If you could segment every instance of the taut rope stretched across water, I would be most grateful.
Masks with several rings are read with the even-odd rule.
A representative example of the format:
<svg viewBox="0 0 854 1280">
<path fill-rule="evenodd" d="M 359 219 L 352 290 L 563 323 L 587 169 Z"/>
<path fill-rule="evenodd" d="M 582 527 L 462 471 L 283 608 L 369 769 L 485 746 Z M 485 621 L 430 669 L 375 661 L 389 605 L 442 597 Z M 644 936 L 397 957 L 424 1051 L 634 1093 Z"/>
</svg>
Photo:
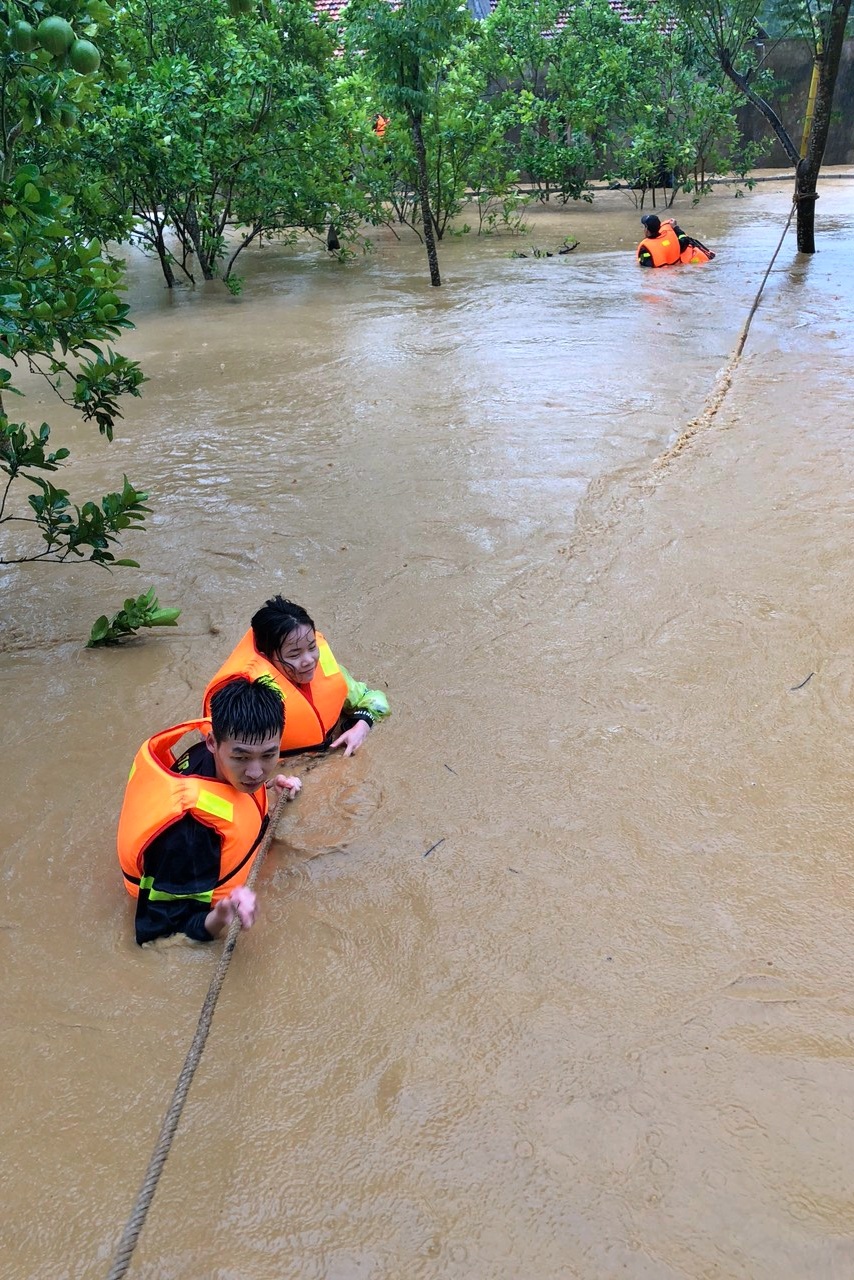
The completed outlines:
<svg viewBox="0 0 854 1280">
<path fill-rule="evenodd" d="M 674 457 L 680 454 L 693 437 L 702 429 L 711 425 L 726 397 L 732 383 L 733 376 L 743 353 L 751 323 L 757 309 L 768 278 L 788 232 L 799 199 L 818 199 L 817 194 L 798 195 L 797 183 L 790 210 L 778 243 L 770 260 L 742 328 L 736 345 L 717 381 L 700 414 L 687 425 L 674 442 L 655 462 L 655 470 L 664 469 Z"/>
<path fill-rule="evenodd" d="M 217 1002 L 241 929 L 239 917 L 235 911 L 221 955 L 211 980 L 202 1008 L 195 1033 L 177 1082 L 136 1201 L 116 1250 L 107 1280 L 118 1280 L 126 1274 L 164 1165 L 168 1156 L 193 1077 L 201 1059 Z M 252 890 L 274 835 L 279 814 L 286 798 L 282 790 L 271 814 L 269 823 L 246 881 L 246 887 Z"/>
</svg>

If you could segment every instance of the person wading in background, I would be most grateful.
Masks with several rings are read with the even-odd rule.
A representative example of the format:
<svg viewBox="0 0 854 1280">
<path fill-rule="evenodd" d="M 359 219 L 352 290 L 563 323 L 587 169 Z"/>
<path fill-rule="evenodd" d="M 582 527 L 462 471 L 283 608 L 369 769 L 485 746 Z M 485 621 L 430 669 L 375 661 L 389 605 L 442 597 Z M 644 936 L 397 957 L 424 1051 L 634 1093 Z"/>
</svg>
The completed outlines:
<svg viewBox="0 0 854 1280">
<path fill-rule="evenodd" d="M 716 255 L 699 241 L 687 235 L 676 223 L 674 219 L 668 219 L 663 222 L 654 214 L 647 214 L 640 219 L 646 230 L 646 236 L 637 248 L 637 260 L 642 267 L 662 267 L 679 263 L 696 264 L 711 261 Z"/>
</svg>

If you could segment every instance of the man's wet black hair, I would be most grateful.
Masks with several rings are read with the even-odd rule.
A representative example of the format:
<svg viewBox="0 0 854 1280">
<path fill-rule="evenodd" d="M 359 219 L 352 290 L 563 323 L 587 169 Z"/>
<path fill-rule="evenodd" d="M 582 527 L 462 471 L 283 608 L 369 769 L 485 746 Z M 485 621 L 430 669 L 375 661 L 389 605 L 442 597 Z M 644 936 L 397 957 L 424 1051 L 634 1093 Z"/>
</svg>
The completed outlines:
<svg viewBox="0 0 854 1280">
<path fill-rule="evenodd" d="M 256 612 L 251 621 L 255 645 L 259 653 L 269 661 L 278 657 L 283 644 L 289 635 L 299 627 L 307 626 L 316 631 L 314 622 L 305 609 L 280 595 L 276 595 L 267 601 L 263 607 Z"/>
<path fill-rule="evenodd" d="M 645 227 L 650 236 L 654 237 L 659 233 L 661 225 L 659 217 L 655 214 L 648 214 L 641 217 L 641 222 Z"/>
<path fill-rule="evenodd" d="M 245 677 L 236 677 L 223 685 L 210 699 L 210 715 L 214 739 L 220 745 L 226 738 L 248 743 L 259 743 L 275 736 L 281 737 L 284 727 L 285 711 L 283 699 L 272 681 L 263 677 L 252 681 Z"/>
</svg>

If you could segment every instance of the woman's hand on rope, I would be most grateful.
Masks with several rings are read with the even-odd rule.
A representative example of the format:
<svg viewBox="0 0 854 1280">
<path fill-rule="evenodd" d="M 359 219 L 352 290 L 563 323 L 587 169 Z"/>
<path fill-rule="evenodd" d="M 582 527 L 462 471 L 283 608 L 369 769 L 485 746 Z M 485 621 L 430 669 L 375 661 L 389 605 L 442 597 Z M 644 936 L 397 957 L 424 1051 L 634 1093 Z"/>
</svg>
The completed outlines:
<svg viewBox="0 0 854 1280">
<path fill-rule="evenodd" d="M 218 937 L 233 921 L 235 914 L 239 917 L 242 928 L 248 929 L 254 924 L 257 913 L 257 901 L 255 893 L 245 887 L 239 887 L 234 889 L 228 897 L 220 900 L 205 917 L 205 929 L 214 938 Z"/>
</svg>

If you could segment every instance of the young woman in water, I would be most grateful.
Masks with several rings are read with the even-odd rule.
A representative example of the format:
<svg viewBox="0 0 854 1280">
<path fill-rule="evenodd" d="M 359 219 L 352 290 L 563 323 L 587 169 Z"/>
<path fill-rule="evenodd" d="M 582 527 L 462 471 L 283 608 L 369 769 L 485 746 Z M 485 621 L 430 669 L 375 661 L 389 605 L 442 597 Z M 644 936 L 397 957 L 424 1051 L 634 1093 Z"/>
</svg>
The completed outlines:
<svg viewBox="0 0 854 1280">
<path fill-rule="evenodd" d="M 265 678 L 277 686 L 285 702 L 285 723 L 281 741 L 282 756 L 305 751 L 343 748 L 345 756 L 350 756 L 363 744 L 375 722 L 391 714 L 385 694 L 357 681 L 337 662 L 328 644 L 305 609 L 277 594 L 252 616 L 251 627 L 205 689 L 204 700 L 205 715 L 215 692 L 227 681 L 239 675 L 252 679 Z"/>
</svg>

